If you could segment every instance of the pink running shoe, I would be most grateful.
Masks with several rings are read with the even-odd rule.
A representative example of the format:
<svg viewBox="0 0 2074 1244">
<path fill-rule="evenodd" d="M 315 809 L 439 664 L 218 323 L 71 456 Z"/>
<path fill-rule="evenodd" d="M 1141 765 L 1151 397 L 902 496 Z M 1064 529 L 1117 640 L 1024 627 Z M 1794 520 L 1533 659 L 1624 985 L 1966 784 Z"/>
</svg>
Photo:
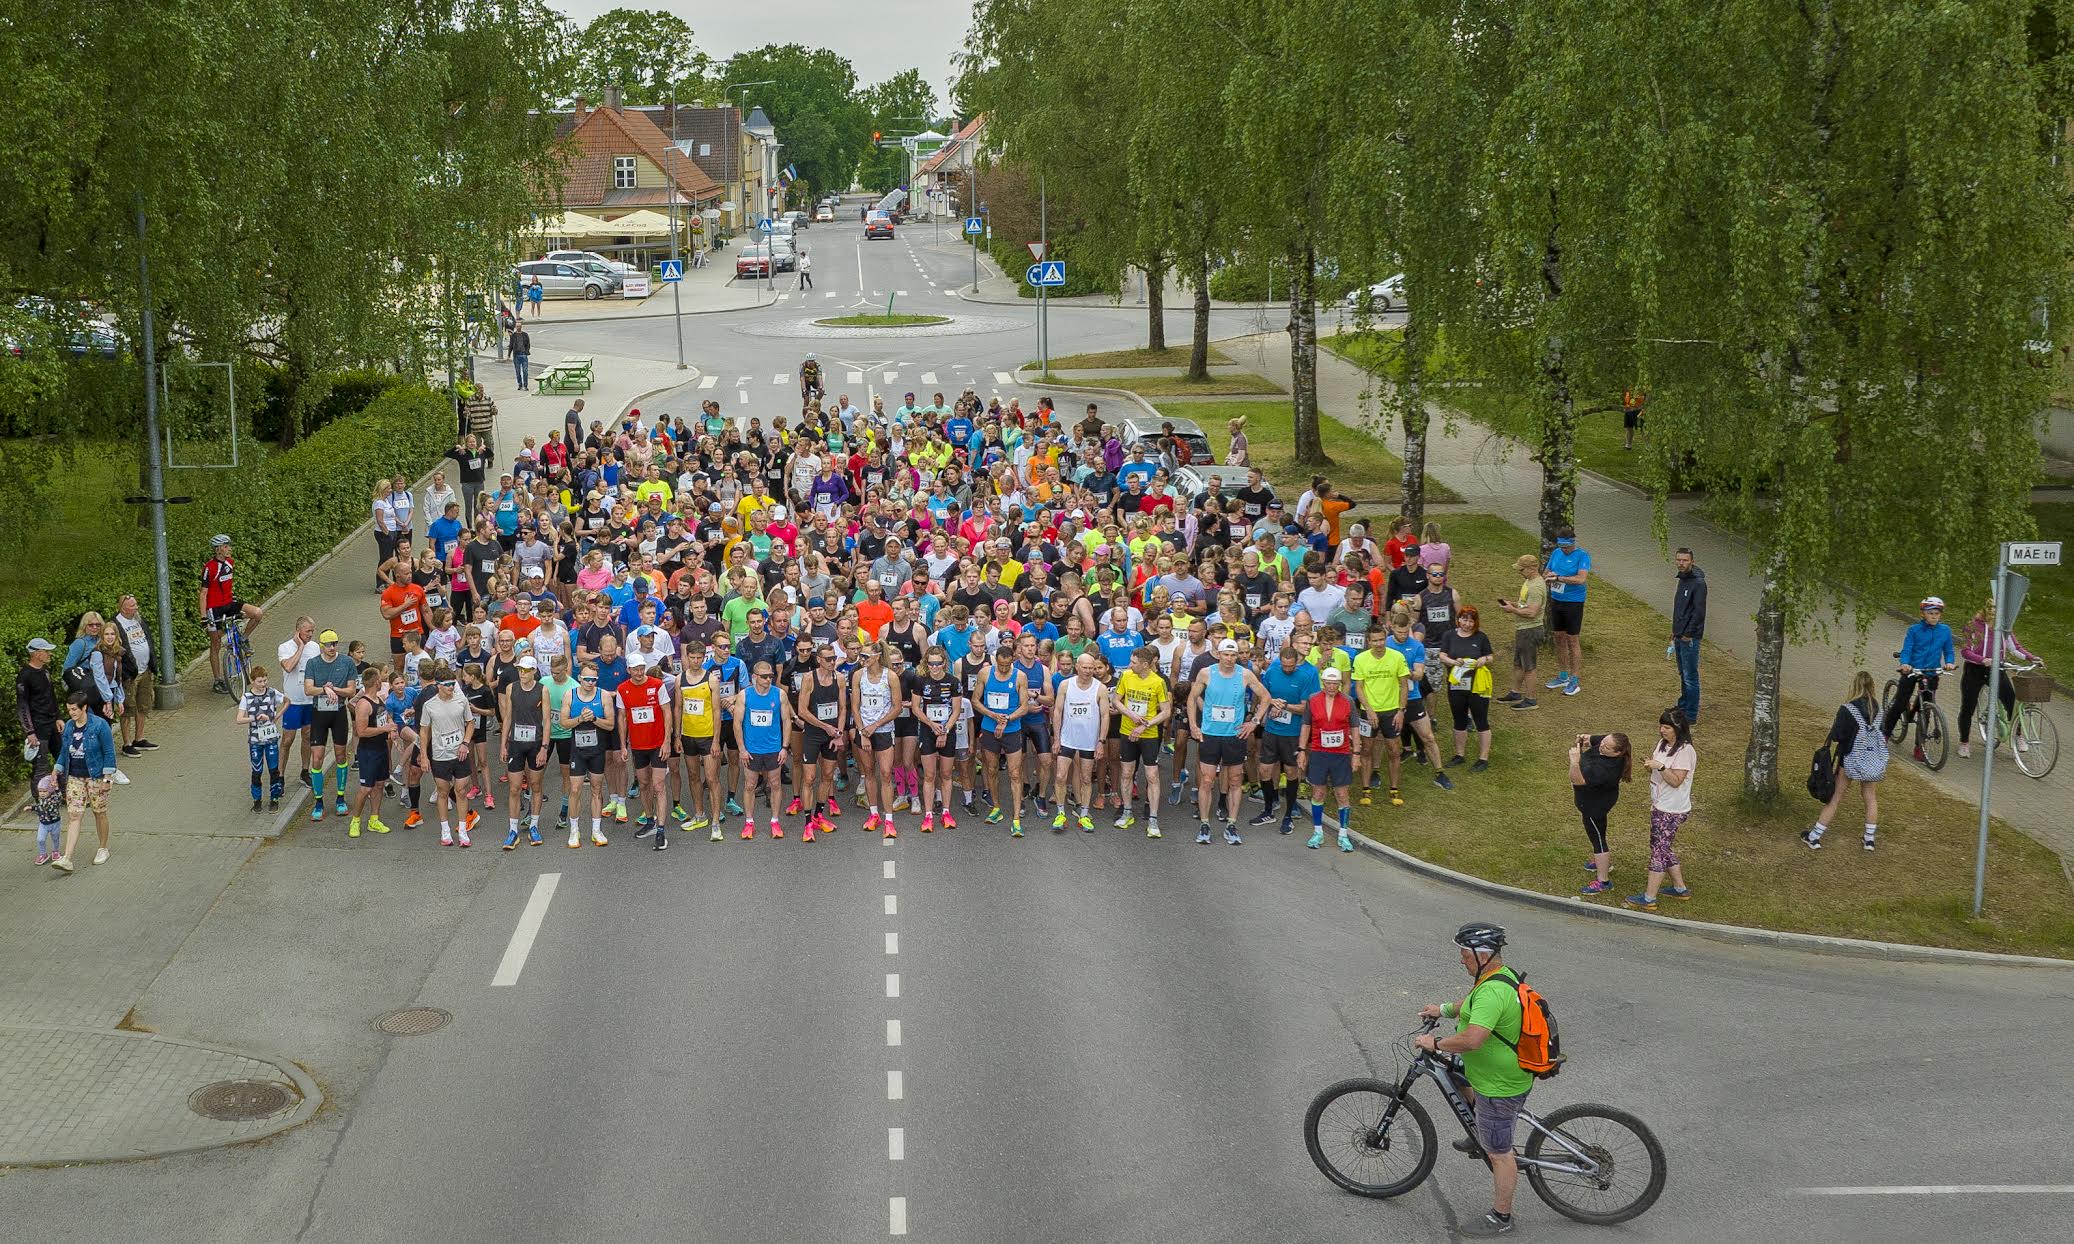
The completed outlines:
<svg viewBox="0 0 2074 1244">
<path fill-rule="evenodd" d="M 828 801 L 827 808 L 827 818 L 831 820 L 841 817 L 841 808 L 839 800 L 832 796 Z"/>
<path fill-rule="evenodd" d="M 880 822 L 880 818 L 878 814 L 874 813 L 869 815 L 863 827 L 863 832 L 868 834 L 876 830 L 879 826 Z"/>
<path fill-rule="evenodd" d="M 749 840 L 754 838 L 754 824 L 753 819 L 745 819 L 744 825 L 740 837 L 744 840 Z"/>
<path fill-rule="evenodd" d="M 947 829 L 956 828 L 958 822 L 947 806 L 941 817 L 943 827 Z"/>
<path fill-rule="evenodd" d="M 883 837 L 887 839 L 897 838 L 897 831 L 892 817 L 888 815 L 882 818 L 883 832 Z"/>
<path fill-rule="evenodd" d="M 920 825 L 920 832 L 927 834 L 933 832 L 934 828 L 934 817 L 925 815 Z"/>
<path fill-rule="evenodd" d="M 770 836 L 775 839 L 784 838 L 784 832 L 780 821 L 773 817 L 769 822 L 769 826 Z"/>
<path fill-rule="evenodd" d="M 803 842 L 812 842 L 816 839 L 813 825 L 810 822 L 805 828 L 802 837 Z"/>
<path fill-rule="evenodd" d="M 802 810 L 803 802 L 800 796 L 795 795 L 786 807 L 783 813 L 787 816 L 797 814 Z"/>
</svg>

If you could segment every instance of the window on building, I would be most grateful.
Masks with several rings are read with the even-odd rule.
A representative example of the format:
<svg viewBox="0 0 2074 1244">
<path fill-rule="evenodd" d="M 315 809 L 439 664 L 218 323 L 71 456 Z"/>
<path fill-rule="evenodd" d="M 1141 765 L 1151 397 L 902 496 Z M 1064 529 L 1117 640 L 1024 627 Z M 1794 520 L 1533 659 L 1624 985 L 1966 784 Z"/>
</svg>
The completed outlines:
<svg viewBox="0 0 2074 1244">
<path fill-rule="evenodd" d="M 614 188 L 619 189 L 628 189 L 635 187 L 636 165 L 635 158 L 631 156 L 615 156 L 614 161 Z"/>
<path fill-rule="evenodd" d="M 711 144 L 702 142 L 698 146 L 699 157 L 710 157 L 712 153 L 711 148 Z"/>
</svg>

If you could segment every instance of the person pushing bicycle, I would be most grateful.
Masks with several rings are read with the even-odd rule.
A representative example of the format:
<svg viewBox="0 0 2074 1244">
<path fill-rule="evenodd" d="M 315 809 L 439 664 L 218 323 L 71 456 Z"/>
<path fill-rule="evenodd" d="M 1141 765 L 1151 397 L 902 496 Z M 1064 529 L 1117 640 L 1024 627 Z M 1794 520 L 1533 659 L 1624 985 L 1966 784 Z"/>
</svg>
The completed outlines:
<svg viewBox="0 0 2074 1244">
<path fill-rule="evenodd" d="M 1523 1020 L 1517 975 L 1501 961 L 1506 932 L 1494 923 L 1474 922 L 1461 926 L 1453 937 L 1462 965 L 1475 982 L 1461 1002 L 1425 1006 L 1418 1012 L 1422 1019 L 1456 1019 L 1454 1034 L 1420 1034 L 1413 1045 L 1440 1055 L 1460 1055 L 1473 1096 L 1477 1142 L 1457 1141 L 1454 1148 L 1473 1155 L 1480 1151 L 1490 1164 L 1494 1181 L 1493 1207 L 1486 1215 L 1461 1226 L 1464 1236 L 1493 1236 L 1513 1230 L 1512 1206 L 1519 1172 L 1514 1150 L 1515 1123 L 1534 1081 L 1515 1055 Z"/>
</svg>

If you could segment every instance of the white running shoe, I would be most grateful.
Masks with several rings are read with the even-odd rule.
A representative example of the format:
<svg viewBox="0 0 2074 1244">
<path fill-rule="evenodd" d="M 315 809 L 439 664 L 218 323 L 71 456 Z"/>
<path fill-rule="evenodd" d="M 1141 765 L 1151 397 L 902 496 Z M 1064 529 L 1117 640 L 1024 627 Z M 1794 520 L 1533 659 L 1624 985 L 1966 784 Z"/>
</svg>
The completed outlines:
<svg viewBox="0 0 2074 1244">
<path fill-rule="evenodd" d="M 113 782 L 117 785 L 127 785 L 131 784 L 131 778 L 118 768 L 113 773 Z"/>
<path fill-rule="evenodd" d="M 97 849 L 91 861 L 93 865 L 98 865 L 106 863 L 110 857 L 110 852 L 108 848 L 104 847 Z"/>
</svg>

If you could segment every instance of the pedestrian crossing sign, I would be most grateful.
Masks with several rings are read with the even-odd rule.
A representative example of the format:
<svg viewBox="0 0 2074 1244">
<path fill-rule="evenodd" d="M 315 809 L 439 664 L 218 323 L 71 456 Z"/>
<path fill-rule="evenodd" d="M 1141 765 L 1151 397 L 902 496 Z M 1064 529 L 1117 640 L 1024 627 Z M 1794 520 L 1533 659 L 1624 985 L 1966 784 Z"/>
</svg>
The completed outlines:
<svg viewBox="0 0 2074 1244">
<path fill-rule="evenodd" d="M 664 283 L 673 283 L 681 281 L 683 270 L 682 260 L 670 259 L 661 262 L 660 269 L 660 281 Z"/>
<path fill-rule="evenodd" d="M 984 222 L 981 216 L 970 216 L 965 219 L 963 232 L 967 235 L 978 235 L 984 232 Z"/>
</svg>

